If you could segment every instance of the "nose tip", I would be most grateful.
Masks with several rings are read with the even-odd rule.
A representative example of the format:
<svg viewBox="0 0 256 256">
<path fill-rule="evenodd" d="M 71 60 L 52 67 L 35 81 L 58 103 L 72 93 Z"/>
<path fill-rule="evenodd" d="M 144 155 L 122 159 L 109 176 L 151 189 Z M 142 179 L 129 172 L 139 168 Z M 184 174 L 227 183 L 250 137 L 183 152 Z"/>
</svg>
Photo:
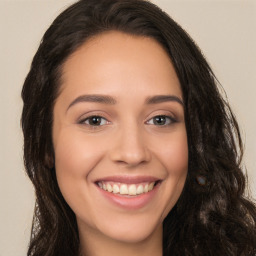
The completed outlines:
<svg viewBox="0 0 256 256">
<path fill-rule="evenodd" d="M 149 158 L 147 153 L 146 151 L 142 152 L 144 151 L 133 150 L 133 152 L 123 152 L 125 151 L 120 152 L 119 156 L 116 158 L 116 162 L 124 163 L 130 166 L 131 167 L 136 166 L 140 164 L 148 162 Z"/>
<path fill-rule="evenodd" d="M 116 137 L 115 139 L 116 143 L 111 152 L 111 157 L 113 162 L 114 161 L 117 163 L 121 163 L 125 164 L 130 167 L 132 167 L 136 166 L 140 164 L 144 164 L 150 161 L 151 157 L 151 156 L 150 152 L 147 146 L 147 142 L 142 137 L 137 134 L 128 134 L 126 135 L 121 135 Z"/>
</svg>

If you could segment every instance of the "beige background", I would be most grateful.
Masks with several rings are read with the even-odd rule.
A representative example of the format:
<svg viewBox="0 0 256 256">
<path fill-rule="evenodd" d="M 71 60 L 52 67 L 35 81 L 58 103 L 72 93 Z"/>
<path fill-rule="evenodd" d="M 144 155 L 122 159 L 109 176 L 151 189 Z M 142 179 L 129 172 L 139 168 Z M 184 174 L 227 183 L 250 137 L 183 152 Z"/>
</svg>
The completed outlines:
<svg viewBox="0 0 256 256">
<path fill-rule="evenodd" d="M 27 244 L 29 239 L 34 199 L 32 186 L 24 173 L 22 158 L 22 137 L 19 122 L 22 105 L 20 94 L 23 81 L 28 71 L 31 60 L 37 48 L 43 33 L 57 14 L 67 6 L 73 0 L 0 0 L 0 112 L 0 162 L 1 166 L 0 177 L 0 256 L 16 256 L 25 255 Z M 213 69 L 226 91 L 230 102 L 240 123 L 246 146 L 245 159 L 254 196 L 256 195 L 256 162 L 255 158 L 256 152 L 256 120 L 255 116 L 256 108 L 256 8 L 256 0 L 248 0 L 164 0 L 154 1 L 166 11 L 179 23 L 186 29 L 202 49 Z"/>
</svg>

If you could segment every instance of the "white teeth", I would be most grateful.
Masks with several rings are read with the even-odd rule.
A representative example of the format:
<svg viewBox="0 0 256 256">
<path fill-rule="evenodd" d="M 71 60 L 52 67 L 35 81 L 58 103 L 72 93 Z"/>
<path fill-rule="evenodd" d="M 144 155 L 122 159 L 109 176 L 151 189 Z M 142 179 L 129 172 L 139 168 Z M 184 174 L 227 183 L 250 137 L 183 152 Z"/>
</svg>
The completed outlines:
<svg viewBox="0 0 256 256">
<path fill-rule="evenodd" d="M 134 196 L 149 192 L 150 191 L 154 188 L 155 182 L 148 183 L 144 182 L 140 184 L 128 184 L 109 182 L 98 182 L 98 186 L 102 189 L 111 193 L 117 194 Z"/>
<path fill-rule="evenodd" d="M 144 192 L 147 193 L 149 191 L 148 186 L 148 184 L 146 184 L 144 188 Z"/>
<path fill-rule="evenodd" d="M 128 194 L 128 189 L 126 184 L 122 184 L 120 187 L 120 194 L 124 194 L 122 195 L 127 194 Z"/>
<path fill-rule="evenodd" d="M 130 185 L 128 191 L 129 195 L 136 195 L 136 185 L 132 184 L 134 185 Z"/>
<path fill-rule="evenodd" d="M 113 186 L 113 193 L 115 193 L 115 194 L 120 192 L 119 186 L 115 184 Z"/>
<path fill-rule="evenodd" d="M 113 190 L 111 185 L 109 184 L 107 184 L 107 190 L 108 192 L 112 192 Z"/>
<path fill-rule="evenodd" d="M 143 193 L 144 191 L 143 187 L 144 186 L 140 185 L 137 187 L 136 194 L 138 194 L 138 195 Z"/>
<path fill-rule="evenodd" d="M 152 181 L 149 185 L 148 189 L 150 192 L 153 188 L 155 183 L 153 182 Z"/>
</svg>

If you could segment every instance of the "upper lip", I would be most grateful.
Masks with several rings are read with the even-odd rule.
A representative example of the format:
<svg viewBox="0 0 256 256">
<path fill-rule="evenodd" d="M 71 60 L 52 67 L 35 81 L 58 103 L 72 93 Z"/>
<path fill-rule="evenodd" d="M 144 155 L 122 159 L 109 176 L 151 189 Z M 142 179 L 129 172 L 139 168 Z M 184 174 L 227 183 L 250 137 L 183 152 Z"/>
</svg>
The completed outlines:
<svg viewBox="0 0 256 256">
<path fill-rule="evenodd" d="M 160 180 L 162 180 L 156 177 L 150 176 L 132 176 L 126 175 L 128 176 L 109 176 L 101 178 L 96 180 L 96 183 L 102 181 L 116 182 L 121 183 L 130 184 L 134 184 L 146 182 L 155 182 Z"/>
</svg>

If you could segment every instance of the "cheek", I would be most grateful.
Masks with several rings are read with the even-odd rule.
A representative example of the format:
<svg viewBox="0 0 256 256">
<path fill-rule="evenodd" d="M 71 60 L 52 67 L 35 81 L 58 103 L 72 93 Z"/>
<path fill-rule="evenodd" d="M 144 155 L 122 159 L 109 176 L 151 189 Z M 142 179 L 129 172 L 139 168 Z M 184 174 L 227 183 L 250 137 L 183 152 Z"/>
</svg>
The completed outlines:
<svg viewBox="0 0 256 256">
<path fill-rule="evenodd" d="M 166 171 L 166 178 L 164 181 L 163 187 L 162 200 L 165 201 L 164 207 L 162 215 L 162 221 L 167 216 L 170 211 L 174 206 L 178 200 L 183 190 L 187 175 L 188 167 L 188 149 L 186 133 L 184 128 L 184 131 L 177 133 L 176 132 L 174 136 L 170 136 L 164 145 L 157 149 L 158 154 L 157 156 Z"/>
<path fill-rule="evenodd" d="M 95 142 L 95 139 L 91 138 L 86 138 L 81 134 L 77 132 L 72 132 L 72 129 L 67 129 L 59 133 L 57 139 L 55 139 L 54 148 L 55 155 L 56 169 L 62 172 L 68 171 L 72 174 L 77 175 L 81 175 L 86 176 L 90 170 L 100 158 L 102 154 L 101 149 L 102 148 L 100 144 Z"/>
<path fill-rule="evenodd" d="M 95 139 L 83 136 L 83 133 L 75 131 L 71 128 L 65 128 L 58 132 L 57 136 L 55 136 L 54 144 L 55 158 L 55 166 L 58 184 L 63 195 L 66 200 L 72 209 L 72 204 L 75 203 L 74 198 L 82 195 L 77 195 L 80 187 L 83 188 L 79 191 L 86 193 L 87 187 L 84 183 L 89 183 L 88 177 L 91 171 L 97 164 L 101 159 L 103 154 L 102 149 L 103 148 L 99 143 L 95 143 Z"/>
<path fill-rule="evenodd" d="M 179 176 L 183 176 L 184 172 L 187 172 L 188 164 L 188 148 L 186 132 L 185 128 L 167 138 L 166 139 L 162 146 L 158 146 L 157 150 L 159 159 L 161 159 L 161 161 L 165 167 L 170 176 L 171 175 L 179 177 Z"/>
</svg>

